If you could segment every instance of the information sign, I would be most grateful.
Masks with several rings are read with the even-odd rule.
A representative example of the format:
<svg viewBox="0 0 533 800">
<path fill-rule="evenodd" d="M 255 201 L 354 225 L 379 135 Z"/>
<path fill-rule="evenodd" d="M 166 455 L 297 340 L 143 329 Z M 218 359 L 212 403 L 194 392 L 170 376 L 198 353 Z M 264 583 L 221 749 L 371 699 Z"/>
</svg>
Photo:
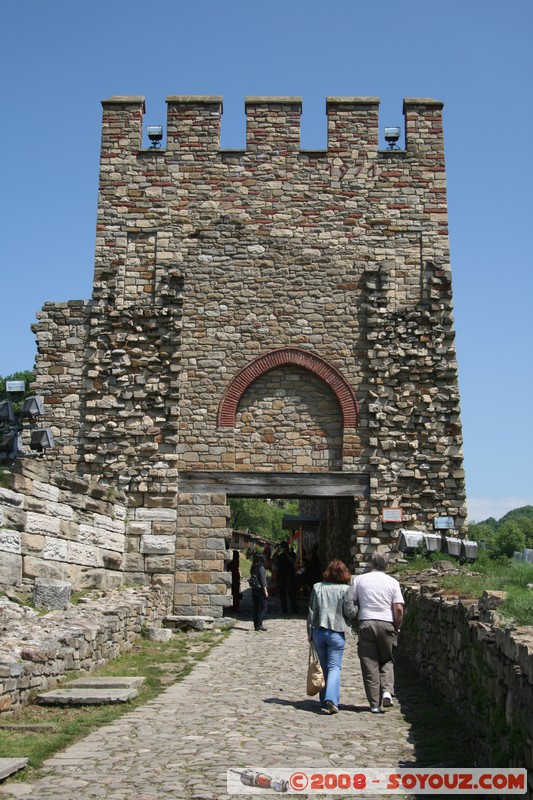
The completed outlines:
<svg viewBox="0 0 533 800">
<path fill-rule="evenodd" d="M 387 507 L 382 509 L 382 522 L 403 522 L 403 510 L 400 508 Z"/>
</svg>

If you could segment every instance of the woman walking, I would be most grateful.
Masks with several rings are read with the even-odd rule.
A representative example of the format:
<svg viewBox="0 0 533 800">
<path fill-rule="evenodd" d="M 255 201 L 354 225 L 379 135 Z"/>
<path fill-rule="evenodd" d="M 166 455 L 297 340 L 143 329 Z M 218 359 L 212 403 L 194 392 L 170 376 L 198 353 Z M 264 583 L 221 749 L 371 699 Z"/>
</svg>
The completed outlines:
<svg viewBox="0 0 533 800">
<path fill-rule="evenodd" d="M 358 616 L 350 592 L 351 574 L 344 562 L 337 560 L 332 560 L 323 574 L 323 581 L 314 584 L 310 598 L 307 622 L 308 640 L 313 643 L 321 664 L 325 679 L 325 686 L 320 693 L 321 709 L 330 714 L 338 714 L 340 698 L 340 676 L 345 645 L 345 633 L 351 631 L 351 622 Z"/>
</svg>

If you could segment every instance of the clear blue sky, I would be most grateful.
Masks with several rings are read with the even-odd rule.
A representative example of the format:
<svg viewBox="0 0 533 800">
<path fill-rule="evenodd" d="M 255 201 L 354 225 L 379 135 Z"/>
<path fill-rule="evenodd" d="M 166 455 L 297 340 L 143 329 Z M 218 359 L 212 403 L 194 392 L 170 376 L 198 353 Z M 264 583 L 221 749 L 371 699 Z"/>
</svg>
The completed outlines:
<svg viewBox="0 0 533 800">
<path fill-rule="evenodd" d="M 404 0 L 398 3 L 371 0 L 90 0 L 20 0 L 2 3 L 0 46 L 3 112 L 2 136 L 0 375 L 33 367 L 35 344 L 30 328 L 44 302 L 90 298 L 93 267 L 101 114 L 100 100 L 115 95 L 145 95 L 148 124 L 165 124 L 165 96 L 194 93 L 224 96 L 222 147 L 244 148 L 244 97 L 248 95 L 297 95 L 303 98 L 302 147 L 326 147 L 325 97 L 333 95 L 368 95 L 381 97 L 380 125 L 403 125 L 402 100 L 406 95 L 443 99 L 453 280 L 469 515 L 474 520 L 500 516 L 516 506 L 533 503 L 533 362 L 532 166 L 533 0 Z"/>
</svg>

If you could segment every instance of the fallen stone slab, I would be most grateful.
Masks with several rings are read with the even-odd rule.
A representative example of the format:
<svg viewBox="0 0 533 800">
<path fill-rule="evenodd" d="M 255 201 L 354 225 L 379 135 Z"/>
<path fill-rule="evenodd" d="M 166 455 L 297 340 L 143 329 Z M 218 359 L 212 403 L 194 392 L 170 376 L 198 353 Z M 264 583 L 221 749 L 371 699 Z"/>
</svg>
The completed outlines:
<svg viewBox="0 0 533 800">
<path fill-rule="evenodd" d="M 4 779 L 10 775 L 24 768 L 27 764 L 29 758 L 0 758 L 0 780 Z"/>
<path fill-rule="evenodd" d="M 77 679 L 65 686 L 37 695 L 37 701 L 42 704 L 55 705 L 86 705 L 109 704 L 125 702 L 137 696 L 139 687 L 146 679 L 142 677 L 110 677 L 91 677 Z"/>
<path fill-rule="evenodd" d="M 215 621 L 214 617 L 206 616 L 182 615 L 169 615 L 164 618 L 163 623 L 163 627 L 172 629 L 185 630 L 192 629 L 201 631 L 213 628 Z"/>
<path fill-rule="evenodd" d="M 145 681 L 145 677 L 119 676 L 114 676 L 92 677 L 87 677 L 76 679 L 68 683 L 64 688 L 68 688 L 105 689 L 136 689 L 142 685 Z"/>
<path fill-rule="evenodd" d="M 2 723 L 0 726 L 0 730 L 6 730 L 14 732 L 29 732 L 52 733 L 57 731 L 57 726 L 53 724 L 41 723 L 24 723 L 18 724 L 14 723 L 6 724 Z"/>
</svg>

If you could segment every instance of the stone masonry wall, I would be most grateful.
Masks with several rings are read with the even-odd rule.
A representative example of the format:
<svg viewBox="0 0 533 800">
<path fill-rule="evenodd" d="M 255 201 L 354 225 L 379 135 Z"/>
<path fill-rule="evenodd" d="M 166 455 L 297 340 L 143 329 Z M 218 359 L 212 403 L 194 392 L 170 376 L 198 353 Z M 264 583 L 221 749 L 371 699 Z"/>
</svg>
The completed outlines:
<svg viewBox="0 0 533 800">
<path fill-rule="evenodd" d="M 339 469 L 342 464 L 342 422 L 338 401 L 322 381 L 305 370 L 282 369 L 271 371 L 254 382 L 239 405 L 235 428 L 235 468 L 241 470 L 260 470 L 317 472 Z"/>
<path fill-rule="evenodd" d="M 52 611 L 41 617 L 32 609 L 12 603 L 5 596 L 0 598 L 0 712 L 14 712 L 28 700 L 30 692 L 43 691 L 53 687 L 63 678 L 76 672 L 90 673 L 130 648 L 135 639 L 141 635 L 143 625 L 153 623 L 157 624 L 170 611 L 172 595 L 168 588 L 147 588 L 114 590 L 97 599 L 81 598 L 78 604 L 65 611 Z"/>
<path fill-rule="evenodd" d="M 176 513 L 181 538 L 188 541 L 176 559 L 194 564 L 175 579 L 191 586 L 191 574 L 211 574 L 199 542 L 228 535 L 205 508 L 226 505 L 199 494 L 195 526 L 184 530 L 179 476 L 194 472 L 313 472 L 355 473 L 370 485 L 370 495 L 356 508 L 349 550 L 360 561 L 391 539 L 380 518 L 383 507 L 397 506 L 403 509 L 404 526 L 429 528 L 435 515 L 452 516 L 459 532 L 466 520 L 461 424 L 454 339 L 441 102 L 425 98 L 404 99 L 405 151 L 378 150 L 378 98 L 368 97 L 327 98 L 328 150 L 300 150 L 300 97 L 246 98 L 247 140 L 245 151 L 220 150 L 221 97 L 169 96 L 165 149 L 142 149 L 143 97 L 116 97 L 104 100 L 96 249 L 92 298 L 88 302 L 47 303 L 34 327 L 37 339 L 36 388 L 44 397 L 57 446 L 47 457 L 52 466 L 116 486 L 128 496 L 128 509 L 156 508 Z M 247 368 L 254 377 L 241 394 L 235 416 L 220 413 L 226 394 Z M 279 370 L 258 368 L 275 353 L 308 354 L 325 366 L 322 371 L 288 358 Z M 203 590 L 202 604 L 222 590 L 214 578 Z"/>
<path fill-rule="evenodd" d="M 405 99 L 406 151 L 378 151 L 378 98 L 328 98 L 328 151 L 300 151 L 299 140 L 300 98 L 246 98 L 247 150 L 220 151 L 221 98 L 169 97 L 166 150 L 141 150 L 144 99 L 132 97 L 104 100 L 97 242 L 92 302 L 76 306 L 47 304 L 36 327 L 38 346 L 38 384 L 58 422 L 58 459 L 66 467 L 117 479 L 132 492 L 144 484 L 170 499 L 181 469 L 236 469 L 238 463 L 255 456 L 253 439 L 236 441 L 235 431 L 217 426 L 217 409 L 231 376 L 257 356 L 279 346 L 297 346 L 315 352 L 340 371 L 353 388 L 363 411 L 358 429 L 344 431 L 355 440 L 338 468 L 371 474 L 372 501 L 357 525 L 379 531 L 382 505 L 402 505 L 409 524 L 425 525 L 435 513 L 454 516 L 460 529 L 465 519 L 460 423 L 453 332 L 441 102 L 425 99 Z M 73 361 L 82 366 L 79 403 L 64 404 Z M 288 457 L 273 441 L 267 458 L 256 469 L 287 469 Z M 283 404 L 286 424 L 298 424 L 298 410 Z M 69 362 L 57 346 L 57 337 L 69 343 Z"/>
<path fill-rule="evenodd" d="M 176 529 L 176 509 L 153 507 L 148 503 L 139 508 L 126 508 L 126 497 L 113 487 L 79 478 L 68 472 L 49 472 L 45 464 L 40 461 L 23 460 L 15 463 L 9 488 L 0 488 L 0 588 L 13 587 L 31 591 L 36 577 L 69 581 L 75 590 L 98 587 L 110 589 L 125 584 L 134 585 L 154 583 L 171 589 L 173 582 Z"/>
<path fill-rule="evenodd" d="M 526 767 L 529 773 L 530 796 L 533 796 L 533 629 L 529 627 L 502 626 L 493 610 L 501 600 L 487 592 L 479 603 L 446 596 L 434 591 L 430 593 L 419 586 L 407 585 L 403 587 L 407 610 L 400 637 L 399 645 L 415 663 L 419 672 L 455 706 L 472 733 L 479 766 Z"/>
</svg>

